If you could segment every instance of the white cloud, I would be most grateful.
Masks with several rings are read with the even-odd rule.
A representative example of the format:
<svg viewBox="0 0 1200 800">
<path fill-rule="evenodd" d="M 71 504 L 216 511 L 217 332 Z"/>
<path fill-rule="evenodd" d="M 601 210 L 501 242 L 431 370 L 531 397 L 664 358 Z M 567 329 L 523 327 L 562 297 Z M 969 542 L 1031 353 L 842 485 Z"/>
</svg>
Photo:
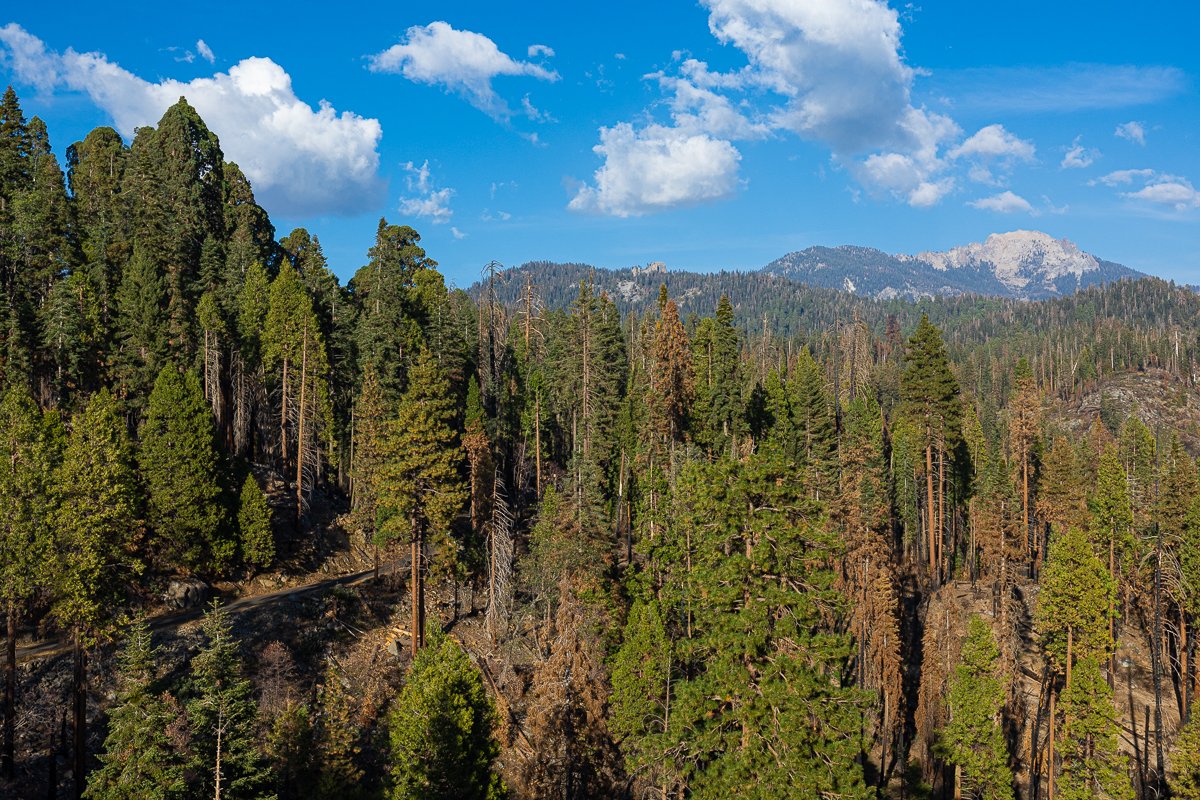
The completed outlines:
<svg viewBox="0 0 1200 800">
<path fill-rule="evenodd" d="M 1128 169 L 1115 171 L 1102 176 L 1096 180 L 1088 183 L 1094 186 L 1097 182 L 1107 186 L 1129 185 L 1136 180 L 1148 180 L 1156 174 L 1154 169 Z"/>
<path fill-rule="evenodd" d="M 604 159 L 604 163 L 594 174 L 594 186 L 581 187 L 567 206 L 572 210 L 626 217 L 722 198 L 733 193 L 738 184 L 737 173 L 741 155 L 731 143 L 700 133 L 690 133 L 674 127 L 651 125 L 638 130 L 628 123 L 619 123 L 613 127 L 600 129 L 601 142 L 592 149 Z"/>
<path fill-rule="evenodd" d="M 1030 203 L 1022 197 L 1009 190 L 998 194 L 969 202 L 968 205 L 977 209 L 990 211 L 998 213 L 1015 213 L 1019 212 L 1032 213 L 1033 209 Z"/>
<path fill-rule="evenodd" d="M 0 64 L 5 65 L 21 83 L 31 85 L 41 92 L 47 94 L 52 92 L 59 80 L 57 56 L 46 51 L 44 43 L 15 23 L 10 23 L 0 28 L 0 41 L 4 46 L 0 51 Z"/>
<path fill-rule="evenodd" d="M 529 58 L 544 57 L 550 58 L 555 56 L 556 54 L 554 49 L 548 46 L 540 44 L 533 44 L 528 47 L 527 53 Z"/>
<path fill-rule="evenodd" d="M 1115 136 L 1139 145 L 1145 146 L 1145 129 L 1142 123 L 1135 121 L 1130 121 L 1117 126 L 1114 132 Z"/>
<path fill-rule="evenodd" d="M 490 38 L 478 33 L 456 29 L 444 21 L 436 21 L 424 26 L 413 26 L 408 29 L 402 42 L 368 58 L 371 71 L 399 74 L 414 82 L 440 86 L 447 90 L 461 95 L 473 105 L 496 119 L 506 119 L 512 114 L 507 104 L 495 91 L 491 81 L 498 76 L 527 76 L 546 81 L 558 81 L 558 73 L 539 65 L 515 60 L 500 50 Z"/>
<path fill-rule="evenodd" d="M 951 158 L 972 157 L 983 159 L 1012 159 L 1022 161 L 1033 161 L 1036 149 L 1031 141 L 1021 139 L 1005 129 L 1002 125 L 994 124 L 983 128 L 947 153 Z"/>
<path fill-rule="evenodd" d="M 454 214 L 449 204 L 456 190 L 450 188 L 435 188 L 431 176 L 428 159 L 419 168 L 412 161 L 402 165 L 406 173 L 405 181 L 408 195 L 400 198 L 399 209 L 403 215 L 428 218 L 435 224 L 446 224 Z"/>
<path fill-rule="evenodd" d="M 1124 198 L 1154 205 L 1165 206 L 1181 212 L 1200 207 L 1200 193 L 1187 178 L 1146 168 L 1115 171 L 1090 182 L 1090 186 L 1100 184 L 1110 187 L 1131 187 L 1141 183 L 1141 188 L 1130 191 L 1123 191 L 1118 194 Z"/>
<path fill-rule="evenodd" d="M 185 96 L 219 138 L 227 159 L 237 163 L 253 183 L 257 197 L 271 212 L 286 215 L 356 212 L 376 207 L 384 187 L 378 175 L 378 144 L 383 132 L 378 120 L 338 111 L 324 100 L 315 109 L 295 95 L 289 74 L 268 58 L 245 58 L 225 72 L 187 82 L 165 79 L 153 84 L 129 72 L 99 53 L 78 53 L 70 49 L 61 54 L 46 51 L 41 42 L 14 24 L 0 29 L 0 37 L 18 79 L 48 91 L 63 88 L 84 93 L 111 117 L 116 128 L 129 139 L 137 127 L 156 124 L 166 109 Z"/>
<path fill-rule="evenodd" d="M 204 59 L 211 64 L 215 62 L 215 55 L 211 48 L 202 38 L 196 41 L 196 52 Z"/>
<path fill-rule="evenodd" d="M 458 229 L 457 227 L 451 226 L 450 230 L 453 236 L 457 240 L 462 240 L 467 238 L 468 234 Z"/>
<path fill-rule="evenodd" d="M 726 154 L 717 193 L 707 191 L 711 183 L 699 180 L 704 200 L 731 191 L 736 185 L 737 152 L 734 141 L 767 137 L 784 131 L 823 144 L 869 189 L 921 207 L 936 203 L 956 186 L 942 149 L 962 133 L 951 118 L 912 105 L 911 88 L 916 72 L 905 63 L 900 48 L 901 30 L 898 15 L 881 0 L 702 0 L 710 12 L 709 27 L 714 37 L 741 50 L 748 62 L 744 67 L 728 72 L 712 72 L 707 64 L 676 52 L 677 74 L 659 72 L 648 75 L 666 92 L 673 126 L 649 124 L 637 129 L 626 123 L 602 129 L 602 142 L 595 150 L 607 160 L 597 175 L 623 175 L 632 171 L 616 159 L 643 154 L 649 143 L 679 142 L 696 136 Z M 636 207 L 644 211 L 671 205 L 645 181 L 615 181 L 625 192 L 641 187 L 655 195 L 654 202 L 586 203 L 593 193 L 605 194 L 601 186 L 585 187 L 570 204 L 573 209 L 585 205 L 602 210 Z M 616 130 L 642 147 L 610 147 L 603 137 L 617 138 Z M 691 193 L 680 192 L 680 203 L 695 201 Z"/>
<path fill-rule="evenodd" d="M 1060 165 L 1061 169 L 1085 168 L 1091 165 L 1100 155 L 1099 149 L 1085 148 L 1081 143 L 1081 137 L 1077 136 L 1070 147 L 1066 151 Z"/>
<path fill-rule="evenodd" d="M 1124 193 L 1124 197 L 1160 205 L 1167 205 L 1178 211 L 1183 211 L 1193 208 L 1200 208 L 1200 194 L 1187 179 L 1169 177 L 1165 175 L 1163 180 L 1151 183 L 1136 192 Z"/>
</svg>

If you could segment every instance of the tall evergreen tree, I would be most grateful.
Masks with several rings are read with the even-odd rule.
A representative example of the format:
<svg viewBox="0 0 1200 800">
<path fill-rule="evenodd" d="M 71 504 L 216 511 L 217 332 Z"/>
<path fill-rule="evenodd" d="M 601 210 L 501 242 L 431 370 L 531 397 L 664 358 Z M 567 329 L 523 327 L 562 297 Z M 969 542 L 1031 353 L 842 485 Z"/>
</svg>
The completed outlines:
<svg viewBox="0 0 1200 800">
<path fill-rule="evenodd" d="M 411 572 L 412 650 L 414 657 L 421 644 L 425 628 L 424 591 L 426 548 L 431 545 L 441 566 L 448 567 L 455 562 L 457 547 L 448 534 L 454 519 L 467 500 L 466 488 L 461 477 L 462 452 L 452 425 L 455 414 L 453 401 L 448 395 L 446 382 L 427 350 L 423 351 L 411 368 L 407 388 L 400 402 L 396 417 L 390 421 L 382 451 L 381 481 L 377 498 L 380 522 L 376 537 L 381 545 L 404 537 L 410 541 Z"/>
<path fill-rule="evenodd" d="M 257 712 L 252 683 L 245 677 L 239 642 L 234 636 L 228 614 L 215 604 L 205 617 L 202 626 L 205 643 L 190 663 L 190 692 L 186 707 L 189 730 L 191 735 L 188 765 L 188 797 L 197 800 L 219 797 L 225 800 L 266 800 L 275 796 L 270 791 L 271 777 L 258 746 L 256 726 Z"/>
<path fill-rule="evenodd" d="M 194 571 L 219 574 L 229 567 L 236 555 L 236 542 L 231 536 L 225 515 L 220 482 L 221 463 L 216 447 L 212 415 L 203 395 L 198 378 L 191 372 L 182 374 L 170 364 L 160 371 L 149 400 L 145 419 L 140 430 L 141 444 L 138 457 L 142 480 L 147 489 L 147 522 L 155 532 L 161 560 L 167 566 L 179 565 Z"/>
<path fill-rule="evenodd" d="M 428 645 L 417 654 L 389 720 L 392 785 L 388 795 L 391 800 L 496 800 L 506 795 L 502 782 L 492 769 L 500 750 L 492 734 L 496 724 L 496 712 L 484 689 L 482 678 L 459 644 L 433 626 L 429 632 Z"/>
<path fill-rule="evenodd" d="M 64 434 L 55 411 L 43 415 L 27 391 L 20 386 L 9 389 L 0 401 L 0 598 L 6 622 L 6 629 L 3 745 L 0 754 L 0 769 L 5 779 L 13 778 L 16 711 L 16 642 L 18 625 L 39 593 L 49 587 L 47 568 L 51 561 L 55 490 L 54 477 L 62 455 Z"/>
<path fill-rule="evenodd" d="M 85 797 L 89 800 L 171 800 L 185 796 L 184 759 L 168 733 L 177 721 L 166 703 L 153 691 L 157 675 L 156 650 L 152 645 L 150 631 L 144 621 L 138 621 L 126 632 L 124 644 L 119 656 L 116 703 L 108 715 L 108 731 L 100 759 L 101 767 L 89 775 Z"/>
<path fill-rule="evenodd" d="M 1078 662 L 1072 684 L 1064 691 L 1062 707 L 1065 720 L 1063 732 L 1063 767 L 1057 795 L 1065 800 L 1133 800 L 1134 792 L 1130 782 L 1127 759 L 1119 751 L 1118 725 L 1111 690 L 1100 671 L 1098 659 L 1088 655 Z"/>
<path fill-rule="evenodd" d="M 265 494 L 252 473 L 247 475 L 240 493 L 237 515 L 238 543 L 241 557 L 247 564 L 266 569 L 275 559 L 275 542 L 270 508 Z"/>
<path fill-rule="evenodd" d="M 53 518 L 55 531 L 52 615 L 72 634 L 75 663 L 74 680 L 75 788 L 77 797 L 85 787 L 87 756 L 87 649 L 108 634 L 112 626 L 125 580 L 141 566 L 130 554 L 139 526 L 139 499 L 131 446 L 115 400 L 107 390 L 100 390 L 73 420 L 57 479 L 57 501 Z"/>
<path fill-rule="evenodd" d="M 1006 679 L 1000 672 L 1000 652 L 995 643 L 989 624 L 978 615 L 969 620 L 967 633 L 949 690 L 950 722 L 942 729 L 940 743 L 948 762 L 956 768 L 956 796 L 961 790 L 962 796 L 979 800 L 1011 800 L 1013 775 L 1008 765 L 1008 755 L 1000 722 L 1007 692 Z"/>
<path fill-rule="evenodd" d="M 923 471 L 926 485 L 924 518 L 930 576 L 935 582 L 939 581 L 943 525 L 945 517 L 945 478 L 948 471 L 943 462 L 953 454 L 960 435 L 961 406 L 958 396 L 959 387 L 950 367 L 941 333 L 924 314 L 906 346 L 904 374 L 901 385 L 901 410 L 919 436 L 924 455 Z"/>
</svg>

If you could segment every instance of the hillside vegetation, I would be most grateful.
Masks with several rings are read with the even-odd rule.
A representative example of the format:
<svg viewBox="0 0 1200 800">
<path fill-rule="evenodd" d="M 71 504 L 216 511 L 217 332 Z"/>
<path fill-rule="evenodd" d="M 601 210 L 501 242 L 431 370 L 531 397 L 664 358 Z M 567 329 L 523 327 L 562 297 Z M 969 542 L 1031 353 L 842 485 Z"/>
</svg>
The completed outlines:
<svg viewBox="0 0 1200 800">
<path fill-rule="evenodd" d="M 7 623 L 0 778 L 5 796 L 115 798 L 583 798 L 1192 797 L 1200 786 L 1200 727 L 1193 710 L 1200 554 L 1200 476 L 1195 459 L 1200 298 L 1161 280 L 1125 280 L 1044 302 L 974 297 L 878 301 L 759 274 L 601 273 L 576 264 L 487 271 L 472 292 L 450 290 L 415 229 L 381 220 L 363 267 L 343 286 L 328 268 L 317 236 L 301 227 L 279 238 L 246 179 L 185 99 L 127 145 L 106 127 L 70 147 L 64 174 L 39 119 L 25 120 L 11 89 L 0 109 L 0 600 Z M 227 598 L 362 570 L 379 562 L 380 576 L 357 585 L 272 594 L 232 614 L 214 603 L 197 628 L 162 615 L 162 592 L 186 601 L 188 585 Z M 46 636 L 56 644 L 46 659 L 17 657 Z"/>
</svg>

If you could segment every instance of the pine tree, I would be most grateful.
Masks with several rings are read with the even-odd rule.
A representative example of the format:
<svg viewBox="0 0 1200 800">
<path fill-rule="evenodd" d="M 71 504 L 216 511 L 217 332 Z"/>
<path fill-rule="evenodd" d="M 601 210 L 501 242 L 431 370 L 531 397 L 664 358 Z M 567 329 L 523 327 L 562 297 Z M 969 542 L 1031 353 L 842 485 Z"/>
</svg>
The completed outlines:
<svg viewBox="0 0 1200 800">
<path fill-rule="evenodd" d="M 701 320 L 694 339 L 692 361 L 695 369 L 696 401 L 693 417 L 697 422 L 695 429 L 697 439 L 714 453 L 729 452 L 727 444 L 732 444 L 741 433 L 741 394 L 739 382 L 739 336 L 734 324 L 734 312 L 728 296 L 723 294 L 720 299 L 714 317 Z"/>
<path fill-rule="evenodd" d="M 1060 533 L 1072 526 L 1082 526 L 1086 521 L 1086 495 L 1079 455 L 1066 436 L 1056 436 L 1046 455 L 1039 484 L 1036 505 L 1038 517 L 1047 525 L 1051 534 Z"/>
<path fill-rule="evenodd" d="M 627 773 L 638 776 L 644 769 L 649 773 L 641 779 L 644 785 L 658 788 L 665 793 L 670 791 L 675 778 L 665 753 L 671 696 L 672 650 L 658 604 L 655 600 L 635 600 L 625 625 L 622 643 L 613 660 L 612 679 L 612 697 L 609 724 L 624 755 Z"/>
<path fill-rule="evenodd" d="M 500 750 L 492 734 L 497 721 L 494 708 L 484 689 L 481 676 L 459 644 L 433 626 L 428 634 L 428 645 L 417 654 L 389 719 L 392 785 L 388 795 L 391 800 L 495 800 L 506 795 L 502 782 L 492 769 Z"/>
<path fill-rule="evenodd" d="M 72 635 L 75 662 L 74 685 L 75 780 L 77 793 L 83 790 L 87 763 L 86 726 L 87 649 L 109 633 L 125 580 L 141 566 L 130 554 L 139 525 L 139 499 L 131 446 L 114 397 L 104 388 L 89 400 L 81 412 L 73 419 L 57 480 L 57 500 L 53 521 L 55 533 L 52 584 L 52 614 Z"/>
<path fill-rule="evenodd" d="M 1104 563 L 1096 555 L 1082 528 L 1070 527 L 1052 539 L 1047 562 L 1042 578 L 1034 624 L 1040 634 L 1042 645 L 1056 672 L 1067 676 L 1069 689 L 1073 662 L 1086 658 L 1101 661 L 1107 658 L 1113 645 L 1109 632 L 1109 615 L 1115 588 Z"/>
<path fill-rule="evenodd" d="M 1175 778 L 1170 783 L 1172 795 L 1180 800 L 1200 800 L 1200 715 L 1192 714 L 1180 732 L 1171 755 L 1171 761 Z"/>
<path fill-rule="evenodd" d="M 381 481 L 377 498 L 380 522 L 375 540 L 382 545 L 404 537 L 410 541 L 411 572 L 412 648 L 414 656 L 420 646 L 424 629 L 424 590 L 426 547 L 432 545 L 441 568 L 449 568 L 456 560 L 457 548 L 449 535 L 453 520 L 467 500 L 467 492 L 461 477 L 462 452 L 452 426 L 455 411 L 445 380 L 428 352 L 424 350 L 410 369 L 408 386 L 401 400 L 395 419 L 390 421 L 382 451 Z"/>
<path fill-rule="evenodd" d="M 1061 800 L 1133 800 L 1134 794 L 1130 781 L 1127 759 L 1119 751 L 1118 721 L 1111 690 L 1100 671 L 1098 659 L 1090 655 L 1077 661 L 1073 682 L 1064 690 L 1062 708 L 1065 720 L 1063 728 L 1063 768 L 1057 787 Z"/>
<path fill-rule="evenodd" d="M 939 582 L 942 547 L 942 535 L 946 501 L 943 487 L 947 471 L 943 462 L 953 453 L 960 436 L 960 406 L 958 384 L 951 370 L 940 331 L 923 315 L 906 348 L 904 373 L 901 386 L 901 412 L 912 424 L 924 452 L 925 502 L 925 523 L 929 572 L 934 582 Z"/>
<path fill-rule="evenodd" d="M 990 625 L 979 616 L 971 616 L 967 633 L 949 690 L 950 721 L 941 731 L 940 746 L 948 762 L 956 767 L 957 782 L 964 796 L 981 800 L 996 800 L 1011 799 L 1013 775 L 1008 765 L 1008 756 L 1003 732 L 999 723 L 1007 692 L 1006 679 L 1000 672 L 1000 652 L 993 638 Z"/>
<path fill-rule="evenodd" d="M 127 631 L 124 645 L 119 657 L 117 700 L 108 715 L 108 733 L 99 759 L 102 766 L 89 775 L 85 797 L 89 800 L 165 800 L 184 797 L 186 787 L 183 758 L 168 733 L 177 721 L 166 703 L 154 691 L 157 668 L 156 649 L 152 646 L 150 631 L 144 621 L 138 621 Z"/>
<path fill-rule="evenodd" d="M 203 395 L 199 380 L 192 371 L 182 374 L 169 364 L 160 371 L 146 409 L 146 416 L 140 430 L 141 443 L 138 458 L 142 480 L 147 489 L 147 522 L 156 533 L 159 558 L 165 566 L 177 565 L 196 571 L 219 574 L 229 567 L 236 554 L 236 543 L 229 535 L 225 518 L 220 481 L 221 464 L 216 446 L 212 415 Z"/>
<path fill-rule="evenodd" d="M 381 218 L 377 229 L 375 243 L 369 252 L 370 262 L 356 273 L 351 282 L 354 297 L 359 308 L 356 337 L 360 368 L 365 370 L 369 365 L 376 370 L 382 389 L 390 401 L 396 399 L 403 387 L 408 366 L 416 355 L 422 341 L 420 320 L 410 294 L 418 272 L 436 267 L 436 262 L 426 256 L 425 250 L 419 246 L 421 236 L 412 227 L 391 225 Z"/>
<path fill-rule="evenodd" d="M 257 706 L 253 697 L 253 686 L 244 674 L 239 644 L 232 631 L 228 615 L 215 604 L 205 617 L 202 626 L 205 642 L 200 652 L 190 662 L 190 696 L 186 704 L 188 724 L 191 735 L 187 797 L 197 800 L 220 797 L 224 800 L 265 800 L 274 796 L 268 789 L 271 777 L 257 743 Z"/>
<path fill-rule="evenodd" d="M 700 601 L 690 605 L 693 633 L 682 639 L 680 672 L 691 677 L 677 684 L 670 728 L 671 746 L 678 749 L 691 795 L 697 798 L 807 796 L 868 797 L 870 793 L 857 760 L 862 694 L 842 682 L 852 651 L 850 637 L 837 633 L 846 600 L 835 588 L 830 562 L 836 541 L 820 520 L 819 510 L 787 476 L 787 462 L 777 446 L 767 445 L 739 466 L 722 458 L 713 465 L 695 465 L 696 479 L 679 482 L 691 490 L 681 498 L 677 520 L 694 548 L 689 565 Z"/>
<path fill-rule="evenodd" d="M 378 501 L 380 490 L 381 471 L 383 464 L 383 450 L 387 428 L 387 408 L 378 376 L 373 367 L 368 366 L 362 377 L 360 393 L 355 405 L 355 446 L 351 473 L 353 482 L 352 511 L 356 526 L 365 531 L 367 540 L 373 540 L 377 532 Z"/>
<path fill-rule="evenodd" d="M 253 474 L 247 474 L 240 493 L 237 517 L 238 541 L 241 558 L 248 564 L 263 569 L 269 567 L 274 560 L 276 552 L 272 525 L 271 512 L 265 494 L 259 486 Z"/>
<path fill-rule="evenodd" d="M 8 389 L 0 402 L 0 603 L 6 622 L 5 672 L 3 745 L 0 760 L 3 778 L 13 778 L 16 702 L 16 638 L 18 624 L 38 594 L 48 588 L 47 568 L 51 561 L 53 537 L 50 521 L 54 513 L 54 475 L 61 459 L 64 435 L 56 412 L 42 414 L 27 391 L 19 386 Z"/>
</svg>

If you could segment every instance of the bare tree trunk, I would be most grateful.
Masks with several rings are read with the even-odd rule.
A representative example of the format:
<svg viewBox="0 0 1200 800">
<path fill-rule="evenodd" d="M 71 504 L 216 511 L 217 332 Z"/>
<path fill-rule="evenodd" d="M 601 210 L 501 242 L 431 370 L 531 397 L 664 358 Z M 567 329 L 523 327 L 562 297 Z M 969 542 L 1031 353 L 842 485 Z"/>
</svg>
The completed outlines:
<svg viewBox="0 0 1200 800">
<path fill-rule="evenodd" d="M 1056 707 L 1055 702 L 1056 694 L 1052 685 L 1050 695 L 1048 741 L 1048 755 L 1047 764 L 1048 786 L 1047 799 L 1054 800 L 1055 762 L 1055 727 Z"/>
<path fill-rule="evenodd" d="M 303 331 L 302 363 L 299 401 L 298 408 L 296 462 L 296 527 L 299 532 L 302 524 L 303 508 L 303 470 L 305 458 L 304 429 L 307 381 L 307 356 L 308 342 L 307 319 Z"/>
<path fill-rule="evenodd" d="M 15 766 L 15 719 L 16 697 L 16 647 L 17 617 L 16 604 L 10 603 L 7 613 L 6 663 L 4 697 L 4 713 L 2 772 L 4 778 L 11 781 L 14 776 Z"/>
<path fill-rule="evenodd" d="M 82 797 L 85 785 L 87 758 L 87 722 L 86 713 L 87 691 L 87 673 L 86 652 L 82 643 L 81 632 L 76 630 L 73 637 L 74 659 L 74 695 L 73 699 L 74 767 L 73 777 L 74 795 L 77 799 Z"/>
<path fill-rule="evenodd" d="M 928 555 L 930 579 L 936 587 L 937 581 L 937 555 L 935 527 L 936 522 L 934 502 L 932 442 L 927 442 L 926 449 L 926 467 L 927 501 L 926 515 L 928 520 L 927 525 Z"/>
<path fill-rule="evenodd" d="M 288 394 L 287 383 L 289 362 L 287 358 L 284 358 L 282 364 L 281 403 L 280 430 L 281 437 L 280 441 L 281 451 L 281 468 L 286 471 L 288 464 L 287 428 L 288 412 Z"/>
</svg>

